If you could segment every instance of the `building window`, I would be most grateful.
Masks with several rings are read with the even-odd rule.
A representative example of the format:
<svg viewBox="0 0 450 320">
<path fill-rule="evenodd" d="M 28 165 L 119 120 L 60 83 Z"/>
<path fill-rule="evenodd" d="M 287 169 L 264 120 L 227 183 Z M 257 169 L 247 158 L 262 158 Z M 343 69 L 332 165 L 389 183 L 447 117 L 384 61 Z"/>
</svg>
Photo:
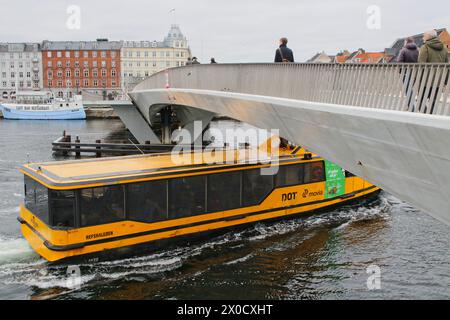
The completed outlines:
<svg viewBox="0 0 450 320">
<path fill-rule="evenodd" d="M 48 87 L 52 87 L 53 86 L 52 81 L 53 80 L 48 80 Z"/>
<path fill-rule="evenodd" d="M 62 67 L 62 62 L 60 61 L 57 62 L 57 67 L 60 68 Z"/>
<path fill-rule="evenodd" d="M 93 67 L 96 68 L 98 67 L 98 65 L 97 61 L 93 61 Z"/>
<path fill-rule="evenodd" d="M 75 85 L 77 88 L 80 87 L 80 80 L 75 80 Z"/>
<path fill-rule="evenodd" d="M 11 78 L 15 78 L 15 72 L 11 72 Z"/>
<path fill-rule="evenodd" d="M 53 72 L 50 70 L 49 69 L 47 76 L 48 74 L 48 79 L 52 79 L 53 75 Z"/>
<path fill-rule="evenodd" d="M 74 66 L 75 64 L 75 66 L 77 69 L 80 65 L 79 61 L 75 61 Z"/>
<path fill-rule="evenodd" d="M 113 58 L 113 60 L 116 56 L 116 52 L 115 51 L 111 51 L 113 52 L 110 52 L 111 58 Z"/>
<path fill-rule="evenodd" d="M 69 68 L 70 68 L 71 64 L 70 61 L 66 61 L 66 67 Z"/>
<path fill-rule="evenodd" d="M 96 69 L 95 68 L 92 72 L 93 77 L 96 78 L 98 77 L 98 70 Z"/>
<path fill-rule="evenodd" d="M 75 77 L 79 78 L 80 76 L 80 70 L 79 69 L 75 69 Z"/>
<path fill-rule="evenodd" d="M 66 51 L 65 53 L 65 57 L 67 58 L 71 58 L 69 57 L 71 56 L 70 51 Z"/>
<path fill-rule="evenodd" d="M 19 78 L 23 78 L 23 72 L 19 72 Z"/>
<path fill-rule="evenodd" d="M 61 78 L 63 74 L 61 70 L 58 70 L 57 73 L 57 77 L 60 78 Z"/>
<path fill-rule="evenodd" d="M 57 82 L 57 86 L 60 87 L 64 86 L 63 85 L 63 81 L 61 80 L 60 80 Z"/>
<path fill-rule="evenodd" d="M 97 51 L 93 51 L 92 53 L 92 57 L 95 58 L 97 57 Z"/>
<path fill-rule="evenodd" d="M 83 56 L 84 58 L 88 58 L 89 56 L 89 52 L 87 51 L 83 51 Z"/>
<path fill-rule="evenodd" d="M 89 71 L 90 70 L 86 69 L 84 71 L 84 77 L 87 78 L 89 77 Z"/>
<path fill-rule="evenodd" d="M 89 80 L 87 79 L 84 80 L 84 85 L 85 87 L 89 87 Z"/>
<path fill-rule="evenodd" d="M 98 86 L 98 80 L 93 80 L 93 86 L 96 87 Z"/>
<path fill-rule="evenodd" d="M 111 85 L 112 87 L 116 87 L 116 85 L 117 85 L 115 80 L 111 80 Z"/>
<path fill-rule="evenodd" d="M 104 58 L 106 58 L 106 51 L 102 51 L 101 53 L 101 57 Z"/>
<path fill-rule="evenodd" d="M 74 57 L 77 58 L 79 58 L 79 51 L 75 51 L 74 53 Z"/>
<path fill-rule="evenodd" d="M 71 77 L 71 70 L 69 69 L 70 70 L 66 70 L 66 77 L 69 78 Z"/>
<path fill-rule="evenodd" d="M 61 51 L 57 51 L 57 57 L 60 58 L 62 57 L 62 52 Z"/>
<path fill-rule="evenodd" d="M 102 77 L 106 77 L 106 69 L 102 69 L 101 71 L 101 75 Z"/>
<path fill-rule="evenodd" d="M 116 71 L 117 70 L 113 69 L 111 71 L 111 77 L 116 77 Z"/>
<path fill-rule="evenodd" d="M 102 68 L 106 68 L 106 61 L 101 61 L 101 66 Z"/>
<path fill-rule="evenodd" d="M 50 58 L 52 57 L 52 52 L 50 51 L 47 52 L 47 57 Z"/>
</svg>

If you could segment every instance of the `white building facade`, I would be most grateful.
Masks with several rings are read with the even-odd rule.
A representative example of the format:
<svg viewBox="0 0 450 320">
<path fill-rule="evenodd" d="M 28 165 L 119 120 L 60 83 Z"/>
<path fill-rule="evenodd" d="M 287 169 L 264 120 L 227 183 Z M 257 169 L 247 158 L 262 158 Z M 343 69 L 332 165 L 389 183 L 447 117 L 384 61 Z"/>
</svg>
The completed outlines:
<svg viewBox="0 0 450 320">
<path fill-rule="evenodd" d="M 42 90 L 43 88 L 42 54 L 40 50 L 40 44 L 36 43 L 0 43 L 0 90 L 2 98 L 7 99 L 14 97 L 17 90 L 21 91 Z"/>
<path fill-rule="evenodd" d="M 134 86 L 145 78 L 157 72 L 174 67 L 184 66 L 191 54 L 187 39 L 182 33 L 178 25 L 173 24 L 168 34 L 163 41 L 122 41 L 121 59 L 122 81 L 122 86 L 125 91 L 131 90 Z"/>
</svg>

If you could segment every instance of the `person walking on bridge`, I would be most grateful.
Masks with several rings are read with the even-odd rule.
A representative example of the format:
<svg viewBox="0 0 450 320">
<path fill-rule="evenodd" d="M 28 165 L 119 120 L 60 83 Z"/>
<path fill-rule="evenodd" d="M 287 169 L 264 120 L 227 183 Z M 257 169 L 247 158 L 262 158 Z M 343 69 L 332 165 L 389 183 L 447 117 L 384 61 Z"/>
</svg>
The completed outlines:
<svg viewBox="0 0 450 320">
<path fill-rule="evenodd" d="M 276 51 L 274 63 L 285 63 L 294 62 L 294 60 L 293 51 L 287 47 L 288 39 L 284 37 L 280 39 L 280 43 L 279 47 Z"/>
<path fill-rule="evenodd" d="M 397 63 L 417 63 L 418 61 L 419 51 L 418 47 L 411 36 L 405 40 L 404 48 L 403 46 L 397 59 Z M 414 81 L 411 81 L 411 73 L 405 72 L 403 80 L 405 86 L 405 90 L 407 99 L 408 110 L 414 111 L 415 106 L 413 85 L 414 87 Z"/>
<path fill-rule="evenodd" d="M 398 57 L 397 62 L 402 63 L 417 63 L 418 61 L 419 54 L 419 50 L 413 38 L 410 37 L 405 40 L 405 44 L 403 48 L 402 48 Z"/>
<path fill-rule="evenodd" d="M 419 52 L 418 63 L 449 63 L 448 55 L 448 51 L 445 45 L 439 38 L 436 30 L 430 30 L 432 31 L 425 32 L 423 37 L 424 43 Z M 432 79 L 428 79 L 430 75 L 431 69 L 430 69 L 421 76 L 422 83 L 437 83 L 438 87 L 434 88 L 434 96 L 432 93 L 433 90 L 425 85 L 418 106 L 421 109 L 426 113 L 428 111 L 426 106 L 430 106 L 430 113 L 433 114 L 436 102 L 439 101 L 440 90 L 439 83 L 441 83 L 442 78 L 435 79 L 434 75 Z M 448 85 L 449 74 L 445 75 L 444 86 Z M 425 92 L 428 91 L 428 94 Z M 429 100 L 427 105 L 428 98 Z"/>
<path fill-rule="evenodd" d="M 449 63 L 448 55 L 448 51 L 446 47 L 442 41 L 438 37 L 436 30 L 430 30 L 432 31 L 425 32 L 423 37 L 424 45 L 420 49 L 418 60 L 419 63 Z"/>
</svg>

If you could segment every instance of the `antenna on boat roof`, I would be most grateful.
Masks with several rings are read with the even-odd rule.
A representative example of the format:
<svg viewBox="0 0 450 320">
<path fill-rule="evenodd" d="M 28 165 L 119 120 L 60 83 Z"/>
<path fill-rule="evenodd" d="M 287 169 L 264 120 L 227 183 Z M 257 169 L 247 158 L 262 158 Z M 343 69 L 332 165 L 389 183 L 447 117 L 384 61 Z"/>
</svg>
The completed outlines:
<svg viewBox="0 0 450 320">
<path fill-rule="evenodd" d="M 131 139 L 127 139 L 143 154 L 144 155 L 145 154 Z"/>
<path fill-rule="evenodd" d="M 27 154 L 27 162 L 29 165 L 30 161 L 30 156 L 28 152 Z"/>
</svg>

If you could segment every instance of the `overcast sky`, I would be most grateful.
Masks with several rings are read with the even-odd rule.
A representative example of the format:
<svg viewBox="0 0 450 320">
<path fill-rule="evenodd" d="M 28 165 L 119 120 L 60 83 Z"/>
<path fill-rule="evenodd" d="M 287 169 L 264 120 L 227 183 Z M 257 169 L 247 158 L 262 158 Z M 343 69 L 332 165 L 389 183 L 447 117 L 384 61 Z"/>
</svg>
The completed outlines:
<svg viewBox="0 0 450 320">
<path fill-rule="evenodd" d="M 0 20 L 0 42 L 56 40 L 92 40 L 100 37 L 112 40 L 162 40 L 168 31 L 171 23 L 177 22 L 189 41 L 193 54 L 205 61 L 214 56 L 218 62 L 271 62 L 279 39 L 283 35 L 289 38 L 289 46 L 293 49 L 297 61 L 305 61 L 317 52 L 324 50 L 329 54 L 335 54 L 342 49 L 354 50 L 361 47 L 371 51 L 381 51 L 392 44 L 399 37 L 416 34 L 432 28 L 450 28 L 450 0 L 284 0 L 280 1 L 270 0 L 126 0 L 69 0 L 30 0 L 4 1 L 2 9 L 2 16 Z M 80 29 L 71 30 L 65 26 L 69 16 L 66 12 L 69 5 L 77 5 L 81 10 L 81 22 Z M 373 16 L 368 14 L 367 10 L 372 4 L 380 8 L 380 29 L 369 29 L 366 22 Z M 176 9 L 175 14 L 169 12 L 172 8 Z"/>
</svg>

